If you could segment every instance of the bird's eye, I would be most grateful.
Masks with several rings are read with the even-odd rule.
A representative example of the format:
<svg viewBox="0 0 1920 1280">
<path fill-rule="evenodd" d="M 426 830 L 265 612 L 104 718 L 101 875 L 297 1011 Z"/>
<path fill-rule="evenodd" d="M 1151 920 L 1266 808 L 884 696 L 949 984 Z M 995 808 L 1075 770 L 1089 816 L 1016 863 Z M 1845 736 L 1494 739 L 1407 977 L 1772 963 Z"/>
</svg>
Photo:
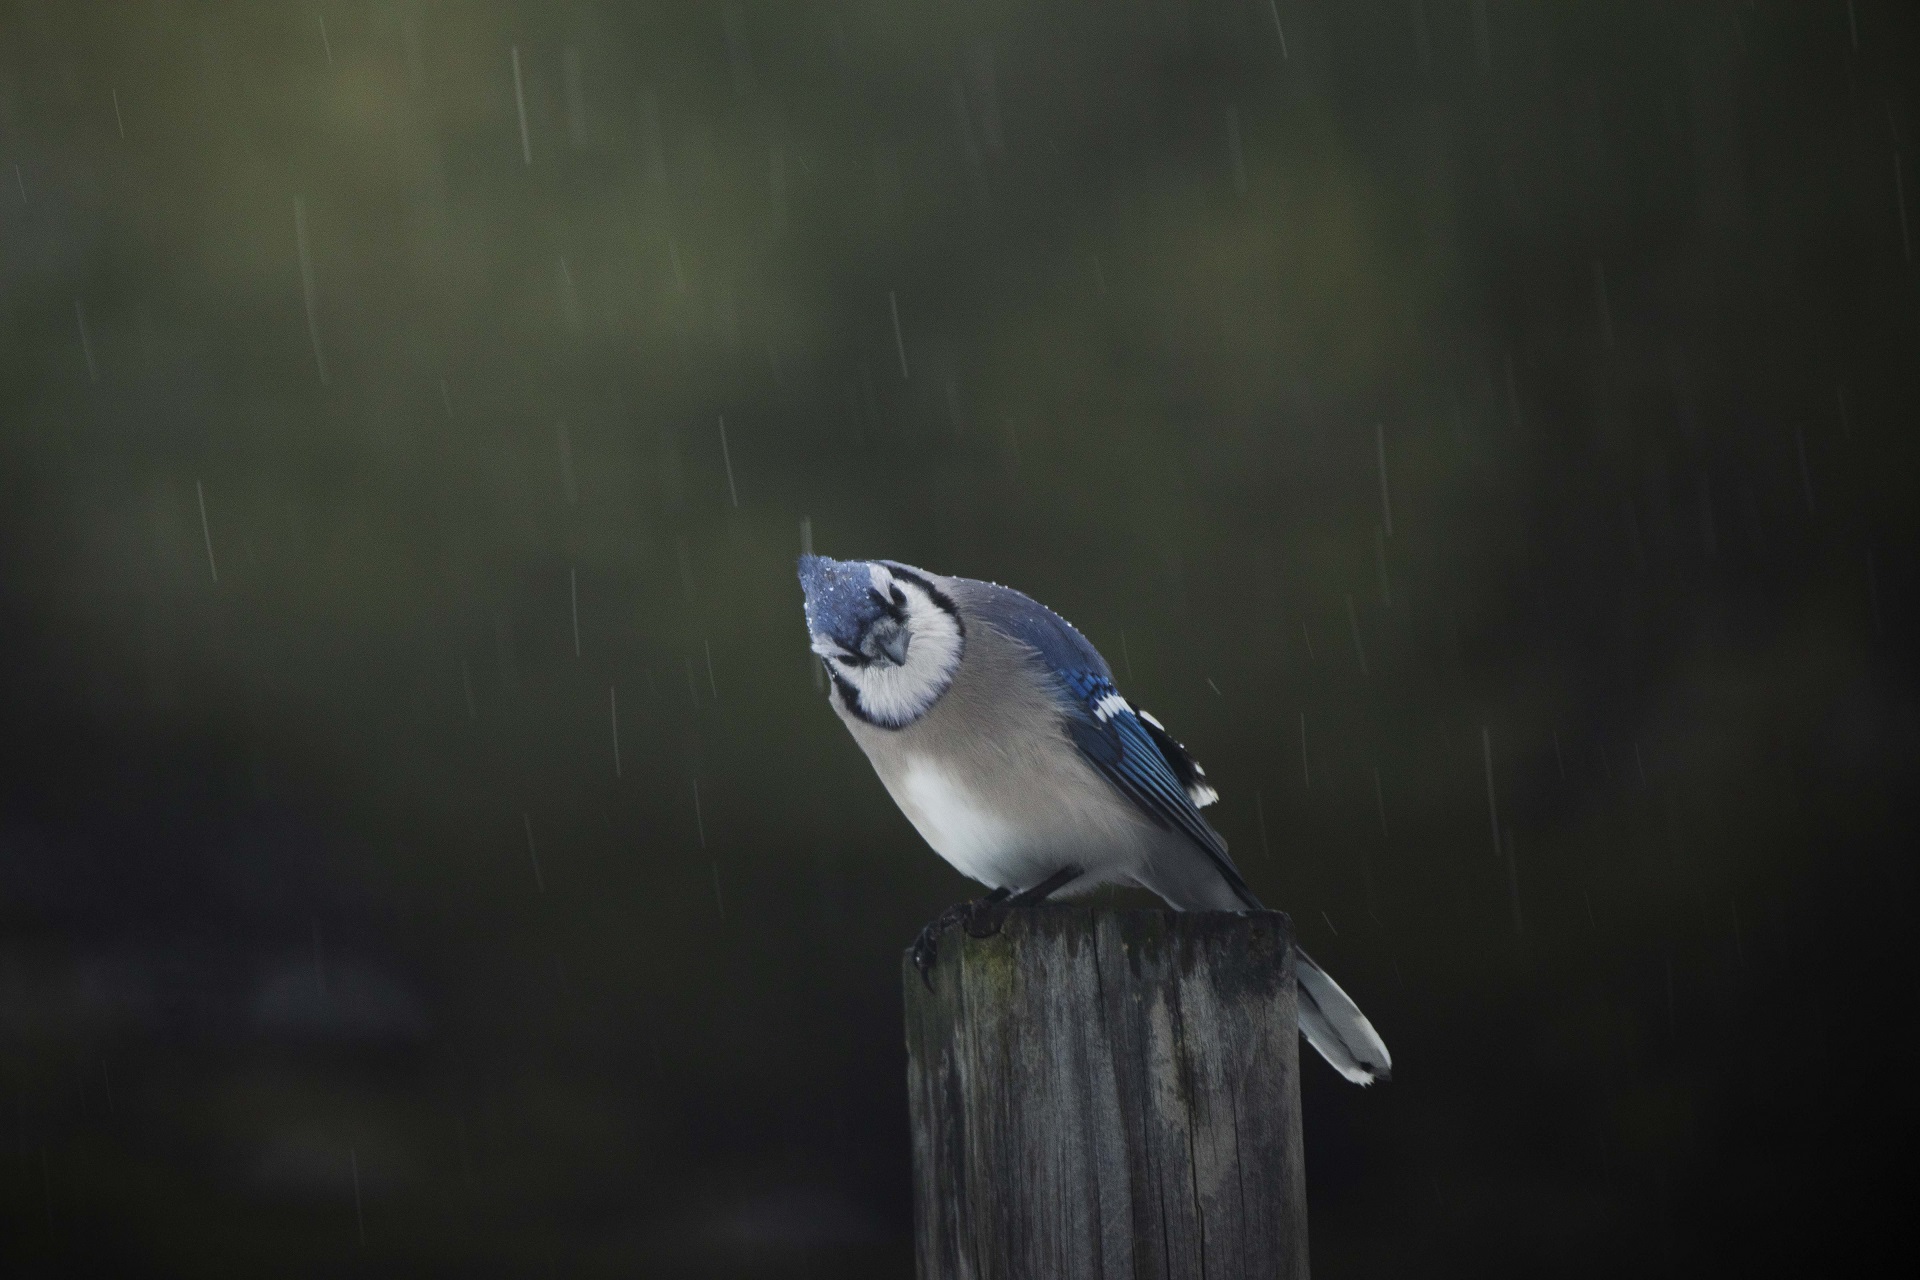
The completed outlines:
<svg viewBox="0 0 1920 1280">
<path fill-rule="evenodd" d="M 893 602 L 897 606 L 904 607 L 906 604 L 906 598 L 901 588 L 897 584 L 892 587 L 891 594 Z"/>
</svg>

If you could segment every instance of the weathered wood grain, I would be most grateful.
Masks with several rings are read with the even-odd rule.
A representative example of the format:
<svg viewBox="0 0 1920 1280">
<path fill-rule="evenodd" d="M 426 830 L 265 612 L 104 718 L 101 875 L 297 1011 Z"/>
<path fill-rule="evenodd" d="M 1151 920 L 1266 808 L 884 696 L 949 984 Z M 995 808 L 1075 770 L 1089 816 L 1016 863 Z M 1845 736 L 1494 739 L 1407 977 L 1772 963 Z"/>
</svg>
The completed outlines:
<svg viewBox="0 0 1920 1280">
<path fill-rule="evenodd" d="M 1291 925 L 1286 915 L 1107 911 L 1052 906 L 1013 913 L 1000 935 L 974 940 L 956 928 L 943 935 L 930 993 L 911 964 L 903 964 L 915 1174 L 915 1222 L 919 1275 L 925 1280 L 1076 1280 L 1083 1277 L 1183 1280 L 1306 1279 L 1308 1266 Z"/>
</svg>

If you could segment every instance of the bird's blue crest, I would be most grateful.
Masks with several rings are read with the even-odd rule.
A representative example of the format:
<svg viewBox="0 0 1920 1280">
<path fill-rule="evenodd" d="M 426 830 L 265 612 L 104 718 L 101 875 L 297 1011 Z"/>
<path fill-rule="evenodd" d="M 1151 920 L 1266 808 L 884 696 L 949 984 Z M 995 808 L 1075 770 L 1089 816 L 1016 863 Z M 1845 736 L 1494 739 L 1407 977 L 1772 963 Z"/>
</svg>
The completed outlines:
<svg viewBox="0 0 1920 1280">
<path fill-rule="evenodd" d="M 798 574 L 805 599 L 805 613 L 810 633 L 831 639 L 849 651 L 857 651 L 862 637 L 878 616 L 885 611 L 873 595 L 871 568 L 866 561 L 841 561 L 814 555 L 801 555 L 798 562 Z"/>
</svg>

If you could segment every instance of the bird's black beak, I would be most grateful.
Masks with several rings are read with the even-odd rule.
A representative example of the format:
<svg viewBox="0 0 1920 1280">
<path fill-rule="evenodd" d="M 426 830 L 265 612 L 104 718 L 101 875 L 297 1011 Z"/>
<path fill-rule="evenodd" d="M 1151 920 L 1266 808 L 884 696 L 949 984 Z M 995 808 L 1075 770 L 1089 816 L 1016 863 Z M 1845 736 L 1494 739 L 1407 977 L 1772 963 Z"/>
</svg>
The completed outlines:
<svg viewBox="0 0 1920 1280">
<path fill-rule="evenodd" d="M 906 666 L 906 646 L 914 637 L 914 633 L 905 628 L 893 628 L 891 635 L 884 635 L 879 642 L 879 650 L 891 658 L 896 666 Z"/>
<path fill-rule="evenodd" d="M 908 629 L 891 616 L 883 616 L 874 622 L 861 643 L 860 650 L 870 660 L 884 658 L 896 666 L 904 665 L 911 638 Z"/>
</svg>

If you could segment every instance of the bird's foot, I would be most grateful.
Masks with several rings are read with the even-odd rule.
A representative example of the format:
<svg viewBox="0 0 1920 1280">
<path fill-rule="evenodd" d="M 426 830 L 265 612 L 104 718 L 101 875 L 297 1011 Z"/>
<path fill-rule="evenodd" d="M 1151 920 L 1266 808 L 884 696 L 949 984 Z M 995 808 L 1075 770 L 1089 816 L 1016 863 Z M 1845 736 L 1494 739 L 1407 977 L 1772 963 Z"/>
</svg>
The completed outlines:
<svg viewBox="0 0 1920 1280">
<path fill-rule="evenodd" d="M 931 970 L 937 959 L 939 936 L 949 928 L 957 924 L 965 928 L 969 936 L 980 938 L 988 937 L 998 932 L 1004 923 L 1010 891 L 997 889 L 980 899 L 955 904 L 927 923 L 919 933 L 910 949 L 911 959 L 927 987 L 931 991 Z"/>
<path fill-rule="evenodd" d="M 954 925 L 959 924 L 971 938 L 981 939 L 999 934 L 1011 909 L 1036 905 L 1084 874 L 1082 868 L 1071 865 L 1060 869 L 1039 884 L 1014 895 L 1004 886 L 979 899 L 953 905 L 922 928 L 910 950 L 911 959 L 927 987 L 931 991 L 931 970 L 937 958 L 939 936 Z"/>
</svg>

